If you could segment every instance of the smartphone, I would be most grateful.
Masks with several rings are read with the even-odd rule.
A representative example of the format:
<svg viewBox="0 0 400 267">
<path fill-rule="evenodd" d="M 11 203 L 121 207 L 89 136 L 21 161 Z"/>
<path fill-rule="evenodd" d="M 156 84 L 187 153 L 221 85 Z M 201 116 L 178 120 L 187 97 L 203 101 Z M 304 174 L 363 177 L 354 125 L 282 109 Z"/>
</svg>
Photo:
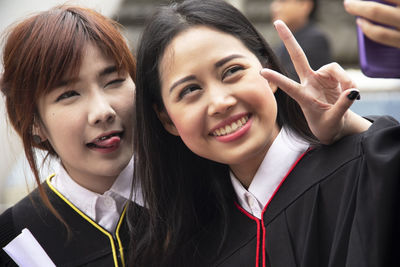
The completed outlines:
<svg viewBox="0 0 400 267">
<path fill-rule="evenodd" d="M 400 78 L 400 49 L 389 46 L 375 42 L 370 39 L 364 35 L 360 28 L 357 25 L 358 46 L 359 54 L 359 58 L 361 70 L 366 76 L 376 78 Z M 382 0 L 372 0 L 383 4 L 392 5 Z M 363 0 L 366 1 L 371 1 L 371 0 Z"/>
</svg>

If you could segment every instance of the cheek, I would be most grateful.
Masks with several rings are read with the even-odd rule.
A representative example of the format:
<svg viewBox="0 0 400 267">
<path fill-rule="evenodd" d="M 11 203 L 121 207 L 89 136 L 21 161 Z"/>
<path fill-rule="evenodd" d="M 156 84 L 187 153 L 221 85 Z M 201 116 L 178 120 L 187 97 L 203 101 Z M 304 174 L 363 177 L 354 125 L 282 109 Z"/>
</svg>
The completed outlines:
<svg viewBox="0 0 400 267">
<path fill-rule="evenodd" d="M 47 128 L 50 134 L 54 139 L 58 139 L 62 138 L 66 139 L 70 138 L 73 133 L 83 132 L 82 123 L 82 116 L 78 116 L 72 112 L 61 114 L 59 117 L 56 112 L 48 121 Z"/>
<path fill-rule="evenodd" d="M 124 98 L 126 99 L 121 99 L 117 106 L 118 108 L 118 113 L 124 118 L 131 118 L 134 114 L 134 99 L 132 98 Z"/>
<path fill-rule="evenodd" d="M 248 94 L 246 99 L 251 106 L 253 110 L 260 115 L 260 119 L 266 124 L 271 125 L 269 124 L 275 123 L 277 114 L 277 105 L 276 100 L 274 94 L 269 86 L 265 86 L 265 83 L 264 86 L 260 86 L 257 91 L 255 89 L 253 94 Z"/>
<path fill-rule="evenodd" d="M 172 116 L 171 119 L 174 124 L 177 130 L 182 139 L 190 139 L 191 136 L 195 133 L 194 129 L 195 129 L 194 125 L 196 124 L 196 118 L 188 114 L 184 114 L 186 115 Z"/>
<path fill-rule="evenodd" d="M 72 108 L 52 108 L 47 110 L 43 115 L 42 119 L 46 129 L 46 131 L 50 138 L 56 139 L 65 138 L 69 138 L 72 133 L 80 132 L 84 131 L 83 130 L 82 126 L 84 122 L 83 113 L 82 109 L 79 107 Z"/>
<path fill-rule="evenodd" d="M 178 132 L 181 139 L 186 146 L 192 151 L 197 154 L 201 155 L 201 151 L 204 146 L 204 139 L 201 133 L 201 125 L 197 121 L 195 117 L 191 116 L 185 116 L 178 119 L 172 120 Z"/>
<path fill-rule="evenodd" d="M 135 93 L 134 89 L 126 89 L 126 90 L 115 94 L 112 100 L 112 105 L 114 109 L 121 118 L 131 120 L 132 117 L 133 119 L 135 107 Z"/>
<path fill-rule="evenodd" d="M 273 105 L 276 105 L 275 97 L 272 89 L 269 84 L 265 79 L 261 79 L 258 83 L 254 83 L 253 94 L 248 94 L 247 96 L 249 99 L 250 97 L 252 102 L 257 104 L 262 108 Z"/>
<path fill-rule="evenodd" d="M 274 120 L 276 119 L 277 109 L 277 105 L 274 93 L 269 89 L 264 92 L 264 96 L 263 100 L 261 104 L 264 108 L 265 112 L 267 112 Z"/>
<path fill-rule="evenodd" d="M 195 140 L 201 135 L 204 130 L 204 118 L 201 112 L 193 106 L 189 108 L 169 110 L 167 108 L 170 118 L 178 132 L 182 140 L 186 143 L 191 142 Z"/>
</svg>

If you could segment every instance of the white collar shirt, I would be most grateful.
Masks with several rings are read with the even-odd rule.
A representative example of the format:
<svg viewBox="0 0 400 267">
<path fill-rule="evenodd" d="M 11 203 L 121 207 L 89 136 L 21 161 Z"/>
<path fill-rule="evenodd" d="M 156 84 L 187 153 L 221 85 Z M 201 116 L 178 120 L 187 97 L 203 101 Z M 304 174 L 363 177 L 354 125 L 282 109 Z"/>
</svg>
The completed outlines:
<svg viewBox="0 0 400 267">
<path fill-rule="evenodd" d="M 118 223 L 121 214 L 127 201 L 130 197 L 131 189 L 131 184 L 133 180 L 133 169 L 134 161 L 133 157 L 129 163 L 118 176 L 111 188 L 102 194 L 95 193 L 81 186 L 74 181 L 60 163 L 58 173 L 51 179 L 51 184 L 70 202 L 91 219 L 110 232 L 114 232 Z"/>
<path fill-rule="evenodd" d="M 257 171 L 248 189 L 247 190 L 235 176 L 231 170 L 230 174 L 231 182 L 236 193 L 239 204 L 248 212 L 259 219 L 261 219 L 263 209 L 267 204 L 271 198 L 281 182 L 299 157 L 308 149 L 310 144 L 283 126 L 280 132 L 272 144 Z"/>
</svg>

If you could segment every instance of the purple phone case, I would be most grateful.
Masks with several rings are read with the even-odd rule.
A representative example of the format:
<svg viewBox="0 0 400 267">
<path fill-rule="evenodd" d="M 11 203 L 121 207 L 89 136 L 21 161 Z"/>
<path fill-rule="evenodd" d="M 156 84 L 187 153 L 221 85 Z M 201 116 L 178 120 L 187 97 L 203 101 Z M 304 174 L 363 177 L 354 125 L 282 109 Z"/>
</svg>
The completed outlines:
<svg viewBox="0 0 400 267">
<path fill-rule="evenodd" d="M 358 26 L 357 28 L 359 55 L 361 69 L 364 74 L 369 77 L 382 78 L 400 78 L 400 49 L 384 45 L 373 41 L 364 35 Z M 380 1 L 374 1 L 377 2 L 382 2 Z"/>
</svg>

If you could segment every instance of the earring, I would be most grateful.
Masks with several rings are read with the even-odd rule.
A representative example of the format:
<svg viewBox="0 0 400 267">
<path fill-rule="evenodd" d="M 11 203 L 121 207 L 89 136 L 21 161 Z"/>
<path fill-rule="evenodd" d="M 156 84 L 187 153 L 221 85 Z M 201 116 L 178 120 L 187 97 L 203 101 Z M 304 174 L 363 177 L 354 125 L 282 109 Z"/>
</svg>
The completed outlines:
<svg viewBox="0 0 400 267">
<path fill-rule="evenodd" d="M 38 145 L 42 143 L 41 137 L 38 135 L 33 135 L 33 142 Z"/>
</svg>

